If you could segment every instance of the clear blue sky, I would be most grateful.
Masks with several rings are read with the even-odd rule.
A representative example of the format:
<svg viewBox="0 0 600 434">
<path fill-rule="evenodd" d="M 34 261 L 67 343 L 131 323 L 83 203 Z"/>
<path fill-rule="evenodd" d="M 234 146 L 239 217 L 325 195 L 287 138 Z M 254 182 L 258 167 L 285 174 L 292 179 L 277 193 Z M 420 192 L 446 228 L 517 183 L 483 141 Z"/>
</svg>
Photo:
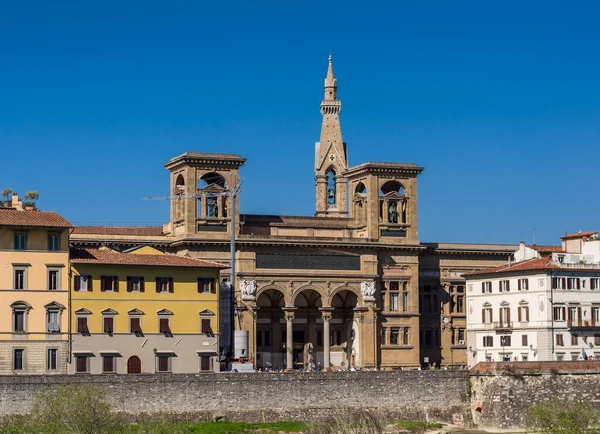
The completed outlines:
<svg viewBox="0 0 600 434">
<path fill-rule="evenodd" d="M 37 188 L 40 208 L 57 211 L 76 224 L 160 224 L 168 221 L 168 202 L 142 202 L 142 197 L 168 193 L 168 172 L 161 166 L 171 158 L 186 151 L 238 153 L 249 160 L 243 168 L 242 212 L 296 215 L 314 214 L 313 152 L 320 130 L 319 104 L 330 50 L 338 80 L 343 138 L 348 143 L 350 166 L 367 161 L 410 161 L 426 167 L 419 180 L 419 230 L 421 240 L 502 243 L 530 242 L 535 228 L 538 243 L 557 243 L 564 231 L 600 230 L 598 190 L 600 150 L 600 34 L 598 2 L 532 1 L 439 1 L 433 2 L 275 1 L 211 2 L 193 1 L 0 1 L 0 146 L 2 158 L 0 188 L 9 187 L 21 193 Z"/>
</svg>

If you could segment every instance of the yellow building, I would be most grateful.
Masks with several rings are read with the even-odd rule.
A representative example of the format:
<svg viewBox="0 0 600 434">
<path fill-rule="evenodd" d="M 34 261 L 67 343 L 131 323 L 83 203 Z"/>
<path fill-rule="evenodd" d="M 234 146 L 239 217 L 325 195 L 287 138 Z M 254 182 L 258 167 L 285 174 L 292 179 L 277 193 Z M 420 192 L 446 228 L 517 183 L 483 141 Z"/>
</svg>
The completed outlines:
<svg viewBox="0 0 600 434">
<path fill-rule="evenodd" d="M 193 259 L 179 255 L 165 254 L 154 248 L 146 246 L 129 250 L 122 253 L 105 247 L 97 249 L 71 249 L 71 286 L 72 351 L 74 356 L 68 373 L 147 373 L 170 372 L 177 373 L 218 372 L 219 326 L 219 272 L 224 266 L 214 262 Z"/>
<path fill-rule="evenodd" d="M 16 194 L 12 202 L 13 206 L 0 208 L 0 305 L 3 313 L 0 317 L 0 374 L 63 374 L 67 372 L 68 312 L 68 298 L 69 230 L 73 225 L 55 212 L 24 211 Z"/>
</svg>

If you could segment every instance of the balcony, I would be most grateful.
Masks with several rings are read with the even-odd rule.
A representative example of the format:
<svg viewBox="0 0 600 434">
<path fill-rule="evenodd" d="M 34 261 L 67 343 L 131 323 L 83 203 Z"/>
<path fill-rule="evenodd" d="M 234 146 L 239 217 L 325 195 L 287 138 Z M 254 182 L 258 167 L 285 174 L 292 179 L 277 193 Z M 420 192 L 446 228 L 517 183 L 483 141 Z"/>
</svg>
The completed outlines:
<svg viewBox="0 0 600 434">
<path fill-rule="evenodd" d="M 568 320 L 566 325 L 570 328 L 577 329 L 585 329 L 600 328 L 600 323 L 593 320 Z"/>
<path fill-rule="evenodd" d="M 503 321 L 505 322 L 494 322 L 493 324 L 493 328 L 496 330 L 510 330 L 513 328 L 513 324 L 512 320 L 511 322 Z"/>
</svg>

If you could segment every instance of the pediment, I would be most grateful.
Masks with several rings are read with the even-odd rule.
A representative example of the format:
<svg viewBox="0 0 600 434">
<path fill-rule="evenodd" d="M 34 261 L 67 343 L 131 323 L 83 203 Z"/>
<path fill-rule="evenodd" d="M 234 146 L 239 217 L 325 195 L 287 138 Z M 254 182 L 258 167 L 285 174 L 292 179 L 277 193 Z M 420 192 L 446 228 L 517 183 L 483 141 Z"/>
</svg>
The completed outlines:
<svg viewBox="0 0 600 434">
<path fill-rule="evenodd" d="M 492 307 L 492 304 L 489 302 L 484 302 L 483 305 L 483 307 Z"/>
<path fill-rule="evenodd" d="M 505 300 L 501 302 L 500 305 L 501 306 L 508 306 L 511 304 L 507 301 Z"/>
<path fill-rule="evenodd" d="M 9 306 L 13 309 L 27 309 L 27 310 L 31 309 L 31 305 L 28 303 L 24 301 L 17 301 L 13 303 Z"/>
<path fill-rule="evenodd" d="M 388 199 L 394 200 L 394 199 L 398 200 L 406 198 L 405 197 L 405 196 L 396 191 L 392 191 L 382 196 Z"/>
<path fill-rule="evenodd" d="M 144 312 L 136 308 L 134 308 L 128 311 L 129 316 L 130 315 L 144 315 Z"/>
<path fill-rule="evenodd" d="M 200 316 L 215 316 L 215 313 L 211 311 L 208 309 L 204 309 L 204 310 L 199 312 Z"/>
<path fill-rule="evenodd" d="M 107 308 L 103 310 L 100 312 L 104 315 L 116 315 L 119 313 L 113 309 L 109 308 Z"/>
<path fill-rule="evenodd" d="M 76 315 L 90 315 L 93 313 L 87 309 L 83 308 L 79 308 L 81 309 L 77 309 L 75 312 Z"/>
<path fill-rule="evenodd" d="M 158 311 L 157 310 L 157 315 L 174 315 L 172 314 L 174 313 L 167 309 L 162 309 Z"/>
<path fill-rule="evenodd" d="M 65 309 L 65 306 L 57 302 L 54 301 L 45 305 L 43 306 L 48 310 L 59 310 L 61 311 Z"/>
<path fill-rule="evenodd" d="M 359 202 L 366 201 L 367 197 L 368 196 L 364 193 L 355 193 L 353 199 L 354 202 Z"/>
<path fill-rule="evenodd" d="M 200 189 L 198 189 L 204 193 L 222 193 L 227 191 L 227 189 L 215 183 L 214 183 Z"/>
<path fill-rule="evenodd" d="M 530 303 L 527 300 L 523 299 L 521 300 L 520 300 L 518 304 L 521 305 L 527 305 Z"/>
</svg>

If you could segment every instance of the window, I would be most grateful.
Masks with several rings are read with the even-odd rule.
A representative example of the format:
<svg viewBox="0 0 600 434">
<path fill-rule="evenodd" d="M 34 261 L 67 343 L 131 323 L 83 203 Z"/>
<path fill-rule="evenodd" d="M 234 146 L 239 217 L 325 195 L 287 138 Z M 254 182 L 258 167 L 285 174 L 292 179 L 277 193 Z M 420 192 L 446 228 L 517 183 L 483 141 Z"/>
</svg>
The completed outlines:
<svg viewBox="0 0 600 434">
<path fill-rule="evenodd" d="M 493 347 L 493 336 L 483 336 L 483 347 Z"/>
<path fill-rule="evenodd" d="M 216 279 L 212 278 L 211 278 L 202 277 L 198 278 L 198 293 L 210 293 L 215 294 L 216 292 Z"/>
<path fill-rule="evenodd" d="M 592 307 L 592 325 L 600 324 L 600 307 Z"/>
<path fill-rule="evenodd" d="M 506 326 L 504 325 L 511 327 L 510 308 L 511 307 L 501 307 L 499 311 L 500 313 L 500 325 L 502 326 Z"/>
<path fill-rule="evenodd" d="M 163 293 L 174 292 L 174 287 L 173 278 L 171 277 L 156 277 L 156 292 L 159 293 Z"/>
<path fill-rule="evenodd" d="M 48 290 L 59 290 L 60 288 L 60 270 L 56 269 L 48 269 L 48 276 L 47 278 Z"/>
<path fill-rule="evenodd" d="M 410 328 L 406 327 L 403 329 L 402 344 L 405 345 L 409 345 L 409 329 Z"/>
<path fill-rule="evenodd" d="M 24 354 L 25 350 L 23 349 L 14 349 L 13 354 L 13 370 L 23 370 L 24 368 Z"/>
<path fill-rule="evenodd" d="M 380 337 L 381 341 L 381 345 L 386 345 L 386 336 L 387 330 L 386 328 L 382 328 L 381 331 L 381 335 Z"/>
<path fill-rule="evenodd" d="M 564 346 L 563 334 L 556 334 L 556 345 L 559 346 Z"/>
<path fill-rule="evenodd" d="M 15 310 L 13 313 L 13 331 L 16 332 L 25 332 L 25 316 L 26 312 L 23 310 Z"/>
<path fill-rule="evenodd" d="M 212 357 L 208 355 L 199 355 L 199 361 L 200 371 L 203 372 L 212 371 Z"/>
<path fill-rule="evenodd" d="M 599 278 L 591 278 L 590 281 L 590 289 L 593 290 L 598 289 L 599 287 Z"/>
<path fill-rule="evenodd" d="M 100 276 L 100 290 L 103 291 L 111 291 L 118 292 L 118 276 Z"/>
<path fill-rule="evenodd" d="M 15 232 L 14 235 L 14 250 L 27 250 L 27 233 L 25 232 Z"/>
<path fill-rule="evenodd" d="M 57 362 L 58 362 L 57 358 L 58 354 L 58 350 L 53 348 L 47 350 L 47 370 L 57 370 Z"/>
<path fill-rule="evenodd" d="M 88 275 L 75 275 L 73 281 L 74 279 L 74 290 L 77 291 L 92 291 L 92 276 Z"/>
<path fill-rule="evenodd" d="M 171 357 L 168 355 L 158 355 L 157 358 L 157 371 L 160 372 L 171 372 Z"/>
<path fill-rule="evenodd" d="M 566 308 L 563 306 L 558 306 L 554 307 L 554 320 L 557 321 L 565 321 L 566 315 Z"/>
<path fill-rule="evenodd" d="M 23 290 L 27 289 L 27 267 L 15 267 L 14 270 L 14 281 L 13 288 L 16 290 Z"/>
<path fill-rule="evenodd" d="M 113 373 L 116 371 L 115 368 L 115 356 L 113 355 L 103 355 L 102 358 L 102 372 L 105 373 Z"/>
<path fill-rule="evenodd" d="M 500 336 L 500 345 L 503 347 L 510 347 L 511 345 L 511 336 Z"/>
<path fill-rule="evenodd" d="M 524 334 L 522 336 L 522 346 L 527 347 L 528 345 L 528 335 Z"/>
<path fill-rule="evenodd" d="M 389 310 L 392 311 L 398 311 L 398 306 L 399 294 L 396 292 L 390 292 L 389 297 L 390 302 L 389 305 Z"/>
<path fill-rule="evenodd" d="M 47 313 L 47 331 L 51 333 L 56 333 L 60 332 L 60 312 L 55 310 L 49 310 Z"/>
<path fill-rule="evenodd" d="M 213 333 L 211 323 L 211 319 L 209 318 L 201 318 L 201 333 L 206 334 L 211 334 Z"/>
<path fill-rule="evenodd" d="M 130 317 L 130 333 L 134 333 L 138 337 L 143 335 L 143 334 L 141 326 L 141 318 L 139 317 Z"/>
<path fill-rule="evenodd" d="M 581 317 L 582 316 L 581 311 L 581 307 L 571 306 L 568 309 L 568 316 L 569 326 L 576 325 L 578 321 Z"/>
<path fill-rule="evenodd" d="M 399 337 L 400 329 L 398 328 L 391 328 L 390 331 L 390 344 L 393 345 L 397 345 L 401 342 L 399 342 Z"/>
<path fill-rule="evenodd" d="M 145 292 L 144 277 L 140 276 L 127 276 L 127 292 Z"/>
<path fill-rule="evenodd" d="M 172 336 L 170 328 L 170 322 L 168 317 L 161 317 L 163 318 L 159 318 L 159 333 L 162 333 L 166 335 L 170 335 Z"/>
<path fill-rule="evenodd" d="M 490 281 L 485 281 L 487 282 L 482 282 L 482 293 L 492 293 L 492 282 Z"/>
<path fill-rule="evenodd" d="M 89 361 L 90 357 L 86 355 L 77 355 L 75 356 L 76 364 L 76 373 L 88 373 L 89 371 Z"/>
<path fill-rule="evenodd" d="M 523 278 L 518 280 L 518 289 L 519 291 L 524 290 L 528 290 L 529 288 L 529 284 L 528 286 L 529 281 L 527 278 Z"/>
<path fill-rule="evenodd" d="M 575 345 L 574 346 L 578 345 L 578 335 L 574 333 L 572 334 L 571 335 L 571 345 Z"/>
<path fill-rule="evenodd" d="M 402 308 L 403 312 L 407 312 L 408 310 L 408 293 L 406 292 L 403 293 L 402 304 Z"/>
<path fill-rule="evenodd" d="M 499 281 L 499 288 L 500 292 L 509 292 L 510 290 L 510 281 L 508 280 L 503 280 Z"/>
<path fill-rule="evenodd" d="M 85 334 L 89 334 L 88 324 L 88 320 L 87 316 L 78 316 L 77 319 L 77 333 Z"/>
<path fill-rule="evenodd" d="M 580 289 L 580 279 L 578 278 L 572 277 L 568 277 L 566 283 L 566 289 L 570 290 L 575 289 Z"/>
<path fill-rule="evenodd" d="M 60 240 L 61 234 L 59 233 L 48 233 L 48 250 L 51 251 L 60 251 Z"/>
<path fill-rule="evenodd" d="M 464 311 L 464 296 L 460 295 L 456 296 L 456 312 L 459 313 L 463 313 Z"/>
<path fill-rule="evenodd" d="M 600 334 L 594 334 L 594 345 L 596 346 L 600 345 Z"/>
<path fill-rule="evenodd" d="M 518 309 L 518 321 L 521 322 L 529 322 L 529 307 L 527 306 L 519 306 Z"/>
<path fill-rule="evenodd" d="M 552 289 L 564 289 L 566 286 L 566 282 L 565 278 L 553 277 L 552 279 L 551 286 L 552 284 Z"/>
<path fill-rule="evenodd" d="M 114 320 L 113 316 L 104 316 L 103 319 L 103 333 L 109 334 L 109 335 L 114 333 Z"/>
<path fill-rule="evenodd" d="M 492 310 L 491 306 L 490 308 L 483 308 L 482 311 L 482 323 L 487 324 L 491 324 L 493 320 Z"/>
<path fill-rule="evenodd" d="M 460 345 L 464 345 L 465 343 L 465 329 L 461 328 L 459 328 L 458 331 L 458 344 Z"/>
</svg>

